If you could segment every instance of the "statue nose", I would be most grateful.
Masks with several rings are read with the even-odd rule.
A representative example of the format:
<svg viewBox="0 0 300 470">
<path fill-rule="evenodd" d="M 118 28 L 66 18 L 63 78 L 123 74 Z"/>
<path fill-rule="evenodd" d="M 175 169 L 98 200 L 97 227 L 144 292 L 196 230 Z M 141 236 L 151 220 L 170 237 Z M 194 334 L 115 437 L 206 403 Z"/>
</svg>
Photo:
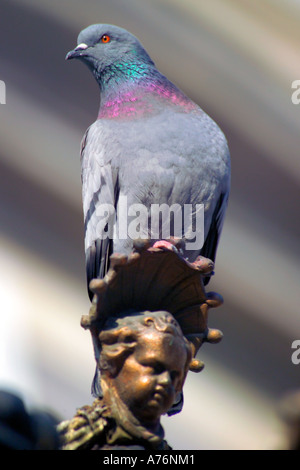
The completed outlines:
<svg viewBox="0 0 300 470">
<path fill-rule="evenodd" d="M 163 371 L 158 377 L 158 383 L 161 385 L 166 386 L 170 384 L 171 383 L 171 379 L 170 374 L 168 371 Z"/>
</svg>

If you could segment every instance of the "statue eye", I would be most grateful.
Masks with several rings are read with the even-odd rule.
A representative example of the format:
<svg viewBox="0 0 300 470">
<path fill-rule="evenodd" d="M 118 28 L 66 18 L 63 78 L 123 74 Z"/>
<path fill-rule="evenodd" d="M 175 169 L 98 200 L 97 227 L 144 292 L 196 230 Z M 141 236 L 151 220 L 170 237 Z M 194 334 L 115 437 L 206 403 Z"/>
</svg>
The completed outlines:
<svg viewBox="0 0 300 470">
<path fill-rule="evenodd" d="M 104 34 L 101 38 L 101 42 L 103 43 L 107 43 L 110 42 L 110 36 L 105 34 L 105 36 Z"/>
</svg>

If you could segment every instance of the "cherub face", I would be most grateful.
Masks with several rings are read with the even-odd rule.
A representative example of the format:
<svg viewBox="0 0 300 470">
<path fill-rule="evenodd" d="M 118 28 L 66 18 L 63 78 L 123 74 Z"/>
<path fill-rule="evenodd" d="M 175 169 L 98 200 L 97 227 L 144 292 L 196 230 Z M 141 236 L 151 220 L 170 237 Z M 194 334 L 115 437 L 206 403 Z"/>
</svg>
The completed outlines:
<svg viewBox="0 0 300 470">
<path fill-rule="evenodd" d="M 132 413 L 135 416 L 143 423 L 151 425 L 157 423 L 161 415 L 167 412 L 174 402 L 177 392 L 181 391 L 185 377 L 185 366 L 187 358 L 187 353 L 182 340 L 168 333 L 162 333 L 154 329 L 150 329 L 139 341 L 133 353 L 126 359 L 120 372 L 114 380 L 115 386 L 121 400 L 125 403 Z"/>
</svg>

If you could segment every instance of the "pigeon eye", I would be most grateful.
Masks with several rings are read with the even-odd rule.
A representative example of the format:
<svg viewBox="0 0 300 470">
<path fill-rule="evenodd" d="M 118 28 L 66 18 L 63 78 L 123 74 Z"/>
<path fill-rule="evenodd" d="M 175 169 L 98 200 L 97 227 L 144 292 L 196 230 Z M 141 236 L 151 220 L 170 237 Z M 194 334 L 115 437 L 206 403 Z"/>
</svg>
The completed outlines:
<svg viewBox="0 0 300 470">
<path fill-rule="evenodd" d="M 110 36 L 108 35 L 104 35 L 101 37 L 101 41 L 102 43 L 106 43 L 110 42 Z"/>
</svg>

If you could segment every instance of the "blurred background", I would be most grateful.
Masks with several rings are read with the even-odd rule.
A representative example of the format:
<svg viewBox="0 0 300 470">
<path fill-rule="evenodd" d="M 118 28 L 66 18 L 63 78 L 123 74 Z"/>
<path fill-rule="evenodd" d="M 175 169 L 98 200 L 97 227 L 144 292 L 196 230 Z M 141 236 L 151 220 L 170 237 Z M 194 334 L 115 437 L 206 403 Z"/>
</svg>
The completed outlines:
<svg viewBox="0 0 300 470">
<path fill-rule="evenodd" d="M 209 326 L 223 330 L 224 339 L 219 345 L 204 345 L 198 356 L 207 365 L 201 374 L 190 373 L 185 388 L 185 406 L 180 414 L 163 420 L 167 440 L 174 449 L 275 449 L 285 447 L 286 429 L 278 414 L 278 404 L 284 395 L 299 387 L 300 366 L 292 363 L 292 341 L 300 339 L 299 298 L 299 255 L 300 107 L 292 103 L 292 82 L 300 78 L 300 0 L 258 0 L 98 0 L 0 0 L 0 79 L 6 83 L 6 104 L 0 104 L 0 202 L 1 244 L 0 295 L 1 309 L 0 345 L 0 389 L 11 390 L 20 395 L 28 407 L 46 408 L 62 419 L 73 417 L 76 407 L 91 403 L 90 386 L 94 371 L 93 349 L 89 334 L 80 327 L 80 318 L 89 308 L 85 279 L 79 150 L 81 139 L 86 129 L 96 118 L 99 102 L 98 87 L 88 69 L 79 62 L 65 63 L 65 54 L 75 46 L 79 31 L 91 23 L 112 23 L 125 28 L 137 35 L 162 72 L 203 108 L 220 125 L 227 137 L 232 155 L 232 188 L 229 207 L 216 262 L 216 274 L 208 289 L 222 293 L 225 305 L 210 314 Z"/>
</svg>

